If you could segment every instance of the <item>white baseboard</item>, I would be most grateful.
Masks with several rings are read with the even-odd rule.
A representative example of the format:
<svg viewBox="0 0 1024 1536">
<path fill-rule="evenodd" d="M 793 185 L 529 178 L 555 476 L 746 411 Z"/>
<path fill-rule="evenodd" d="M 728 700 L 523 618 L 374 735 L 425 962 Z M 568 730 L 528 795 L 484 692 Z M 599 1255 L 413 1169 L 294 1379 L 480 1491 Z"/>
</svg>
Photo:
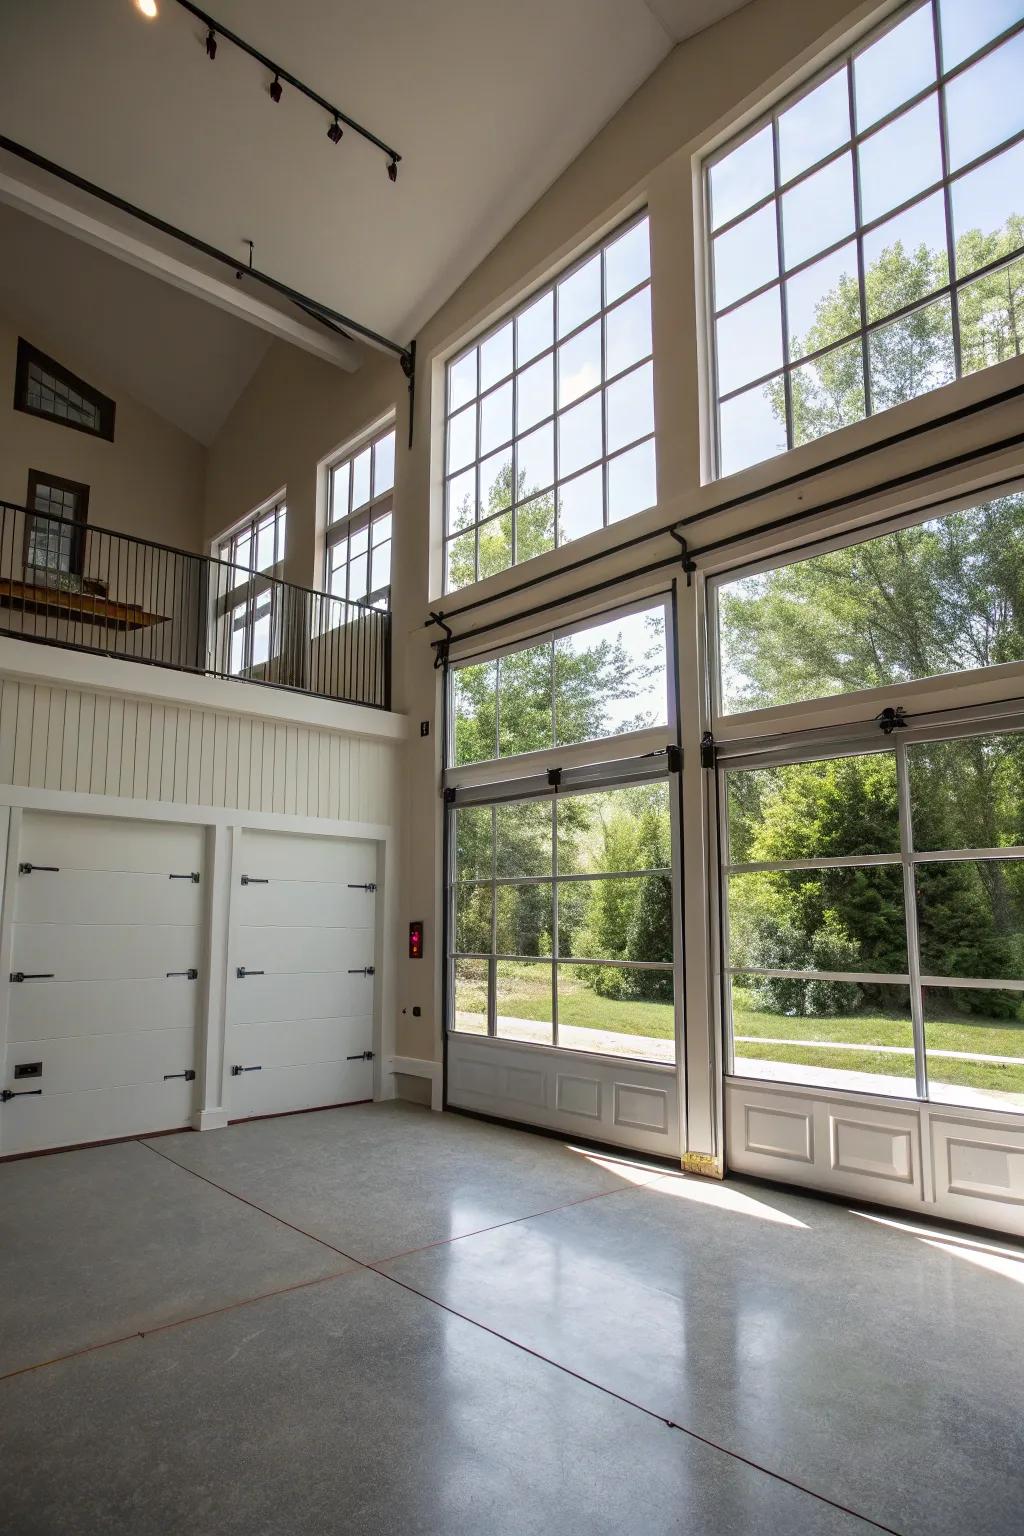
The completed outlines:
<svg viewBox="0 0 1024 1536">
<path fill-rule="evenodd" d="M 229 1122 L 227 1110 L 223 1108 L 213 1108 L 196 1112 L 192 1117 L 192 1127 L 198 1131 L 205 1131 L 227 1127 Z"/>
<path fill-rule="evenodd" d="M 386 1057 L 385 1065 L 388 1072 L 429 1079 L 431 1086 L 431 1110 L 436 1111 L 442 1110 L 443 1088 L 442 1062 L 403 1056 Z"/>
</svg>

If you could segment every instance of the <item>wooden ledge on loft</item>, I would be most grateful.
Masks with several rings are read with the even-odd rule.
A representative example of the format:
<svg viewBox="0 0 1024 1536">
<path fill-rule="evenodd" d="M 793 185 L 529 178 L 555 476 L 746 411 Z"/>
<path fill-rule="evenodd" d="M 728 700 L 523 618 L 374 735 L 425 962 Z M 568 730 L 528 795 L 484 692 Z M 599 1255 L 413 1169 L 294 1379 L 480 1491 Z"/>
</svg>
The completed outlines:
<svg viewBox="0 0 1024 1536">
<path fill-rule="evenodd" d="M 37 615 L 70 619 L 83 623 L 120 631 L 136 631 L 167 622 L 166 616 L 145 611 L 139 604 L 121 601 L 94 593 L 44 585 L 14 578 L 0 577 L 0 607 Z"/>
</svg>

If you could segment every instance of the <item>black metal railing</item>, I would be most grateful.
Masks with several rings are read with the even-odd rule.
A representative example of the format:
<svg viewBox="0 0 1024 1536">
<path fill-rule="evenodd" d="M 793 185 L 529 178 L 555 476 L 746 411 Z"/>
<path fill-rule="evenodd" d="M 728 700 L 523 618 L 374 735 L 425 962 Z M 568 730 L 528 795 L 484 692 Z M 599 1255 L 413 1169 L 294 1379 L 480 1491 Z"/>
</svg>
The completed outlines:
<svg viewBox="0 0 1024 1536">
<path fill-rule="evenodd" d="M 0 502 L 0 634 L 186 671 L 248 681 L 386 709 L 390 708 L 391 614 L 362 602 L 339 598 L 222 561 L 7 502 Z"/>
</svg>

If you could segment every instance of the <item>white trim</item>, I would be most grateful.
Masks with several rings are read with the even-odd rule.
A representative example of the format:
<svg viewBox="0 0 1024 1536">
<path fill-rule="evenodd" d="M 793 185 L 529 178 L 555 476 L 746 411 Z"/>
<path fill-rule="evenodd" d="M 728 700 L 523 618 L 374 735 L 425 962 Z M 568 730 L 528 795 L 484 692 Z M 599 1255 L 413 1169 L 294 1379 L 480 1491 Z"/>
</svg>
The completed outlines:
<svg viewBox="0 0 1024 1536">
<path fill-rule="evenodd" d="M 384 1065 L 387 1072 L 391 1074 L 401 1074 L 428 1080 L 431 1085 L 431 1111 L 440 1112 L 443 1108 L 443 1077 L 442 1062 L 438 1061 L 402 1056 L 385 1057 Z"/>
</svg>

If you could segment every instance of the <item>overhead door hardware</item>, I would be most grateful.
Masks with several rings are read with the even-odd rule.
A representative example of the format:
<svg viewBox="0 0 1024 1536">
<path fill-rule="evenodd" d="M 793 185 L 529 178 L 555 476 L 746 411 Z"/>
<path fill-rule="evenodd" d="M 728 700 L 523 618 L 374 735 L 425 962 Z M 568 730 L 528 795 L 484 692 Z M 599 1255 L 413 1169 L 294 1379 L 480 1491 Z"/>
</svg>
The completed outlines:
<svg viewBox="0 0 1024 1536">
<path fill-rule="evenodd" d="M 41 1061 L 36 1062 L 27 1062 L 14 1065 L 14 1076 L 15 1080 L 30 1078 L 37 1078 L 42 1076 L 43 1065 Z"/>
<path fill-rule="evenodd" d="M 262 970 L 246 969 L 243 965 L 236 968 L 236 974 L 239 979 L 244 979 L 248 976 L 261 976 L 266 973 Z"/>
<path fill-rule="evenodd" d="M 20 862 L 18 869 L 20 874 L 30 874 L 34 872 L 60 872 L 59 867 L 55 866 L 47 866 L 35 865 L 29 862 Z"/>
<path fill-rule="evenodd" d="M 352 889 L 361 889 L 370 893 L 375 892 L 377 888 L 376 884 L 372 882 L 366 883 L 349 883 L 347 888 Z"/>
<path fill-rule="evenodd" d="M 370 1060 L 374 1059 L 374 1052 L 371 1050 L 367 1050 L 353 1055 L 347 1056 L 346 1060 Z"/>
<path fill-rule="evenodd" d="M 169 874 L 168 878 L 174 880 L 179 879 L 188 880 L 195 884 L 200 884 L 200 873 L 196 871 L 181 874 L 173 873 Z"/>
<path fill-rule="evenodd" d="M 254 1072 L 262 1070 L 261 1065 L 246 1066 L 238 1065 L 232 1065 L 230 1072 L 233 1077 L 248 1072 Z"/>
<path fill-rule="evenodd" d="M 167 978 L 178 977 L 185 977 L 189 980 L 197 980 L 199 973 L 197 968 L 190 968 L 185 970 L 166 973 Z"/>
<path fill-rule="evenodd" d="M 188 1069 L 182 1072 L 169 1074 L 164 1074 L 163 1080 L 165 1081 L 173 1079 L 182 1078 L 188 1081 L 192 1081 L 196 1078 L 196 1073 L 194 1069 Z"/>
<path fill-rule="evenodd" d="M 349 969 L 347 974 L 362 974 L 368 976 L 373 976 L 375 973 L 375 967 L 371 965 L 360 968 Z"/>
<path fill-rule="evenodd" d="M 254 877 L 243 873 L 240 878 L 240 882 L 243 887 L 254 883 L 261 884 L 266 884 L 270 883 L 268 877 Z"/>
<path fill-rule="evenodd" d="M 10 981 L 14 983 L 21 983 L 31 979 L 54 979 L 55 973 L 26 973 L 18 971 L 10 974 Z"/>
<path fill-rule="evenodd" d="M 16 1091 L 8 1089 L 0 1090 L 0 1103 L 5 1103 L 14 1098 L 25 1096 L 38 1096 L 42 1095 L 42 1089 Z"/>
</svg>

